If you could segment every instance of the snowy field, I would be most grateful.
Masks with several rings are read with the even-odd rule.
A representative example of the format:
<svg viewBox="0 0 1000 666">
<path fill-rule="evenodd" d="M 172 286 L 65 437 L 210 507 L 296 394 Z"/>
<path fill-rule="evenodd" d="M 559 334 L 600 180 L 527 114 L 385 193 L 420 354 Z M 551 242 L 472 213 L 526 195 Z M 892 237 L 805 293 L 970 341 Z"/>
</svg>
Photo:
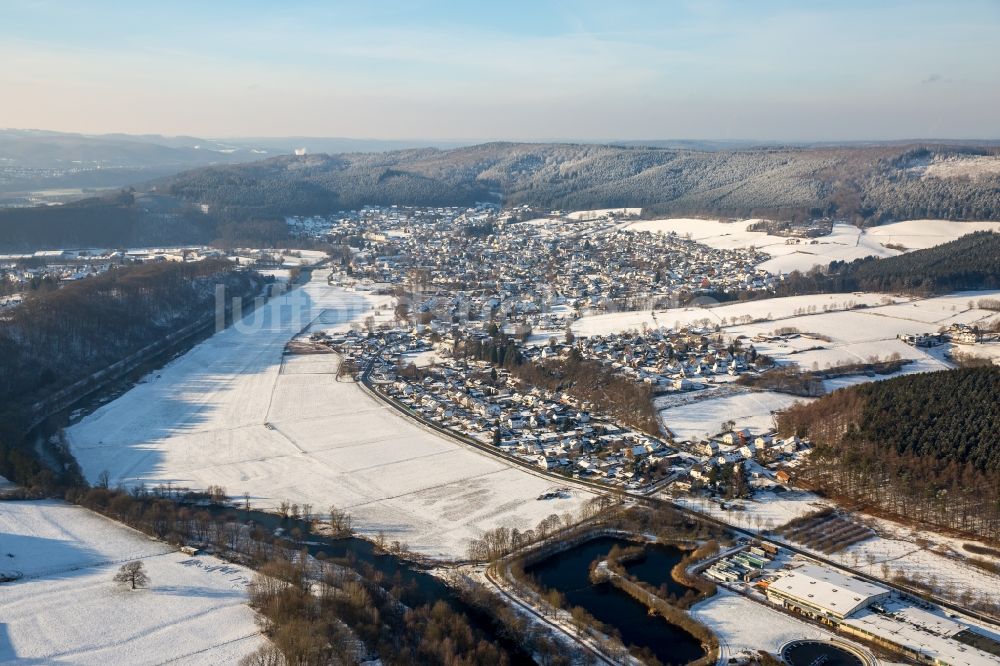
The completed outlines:
<svg viewBox="0 0 1000 666">
<path fill-rule="evenodd" d="M 813 368 L 823 369 L 830 366 L 867 360 L 871 356 L 885 357 L 895 353 L 914 362 L 905 368 L 905 372 L 933 371 L 949 367 L 933 353 L 910 346 L 897 339 L 902 334 L 934 333 L 953 324 L 988 325 L 1000 316 L 995 312 L 977 308 L 975 304 L 980 299 L 996 299 L 1000 292 L 966 292 L 945 296 L 848 311 L 829 312 L 791 317 L 775 322 L 763 322 L 727 327 L 728 334 L 752 338 L 757 334 L 772 334 L 779 328 L 791 327 L 805 333 L 829 337 L 830 341 L 804 336 L 788 340 L 754 343 L 758 351 L 784 362 L 793 362 L 806 369 Z"/>
<path fill-rule="evenodd" d="M 631 330 L 656 329 L 663 327 L 675 329 L 691 326 L 733 326 L 754 321 L 772 322 L 794 317 L 807 312 L 823 312 L 861 305 L 872 307 L 895 302 L 908 303 L 911 299 L 872 293 L 839 293 L 773 298 L 720 304 L 708 307 L 685 307 L 651 311 L 647 310 L 583 316 L 572 324 L 573 333 L 580 336 L 603 335 Z"/>
<path fill-rule="evenodd" d="M 966 560 L 972 555 L 962 548 L 962 544 L 971 542 L 938 534 L 926 529 L 914 530 L 892 521 L 864 516 L 856 516 L 879 534 L 876 538 L 861 542 L 831 556 L 842 564 L 855 567 L 871 575 L 883 576 L 887 571 L 890 577 L 900 574 L 919 580 L 934 587 L 939 595 L 963 604 L 969 600 L 995 600 L 1000 597 L 1000 576 L 969 564 Z M 999 563 L 997 559 L 984 555 L 974 557 Z"/>
<path fill-rule="evenodd" d="M 709 438 L 723 431 L 722 424 L 731 419 L 735 421 L 737 429 L 748 428 L 756 434 L 774 429 L 771 412 L 785 410 L 793 403 L 802 399 L 795 396 L 769 391 L 741 393 L 724 397 L 706 399 L 675 407 L 659 410 L 660 421 L 671 433 L 675 439 L 693 441 Z M 654 408 L 658 406 L 654 400 Z"/>
<path fill-rule="evenodd" d="M 255 248 L 251 251 L 247 249 L 237 250 L 233 257 L 238 259 L 240 263 L 252 265 L 260 254 L 265 254 L 281 259 L 281 269 L 274 269 L 278 275 L 286 275 L 290 269 L 314 265 L 327 258 L 327 253 L 317 250 L 295 250 L 289 255 L 289 251 L 276 248 Z M 261 273 L 267 275 L 272 274 L 272 270 L 262 270 Z"/>
<path fill-rule="evenodd" d="M 957 358 L 964 357 L 989 360 L 996 365 L 1000 365 L 1000 343 L 982 343 L 973 345 L 953 344 L 946 345 L 942 352 L 947 351 L 952 354 Z"/>
<path fill-rule="evenodd" d="M 526 529 L 550 514 L 577 510 L 588 494 L 575 491 L 572 498 L 542 501 L 536 500 L 554 482 L 434 434 L 395 412 L 352 383 L 336 381 L 336 355 L 282 356 L 285 341 L 303 329 L 341 328 L 375 313 L 369 296 L 331 286 L 318 276 L 310 284 L 269 305 L 269 325 L 254 327 L 247 320 L 209 339 L 67 430 L 68 441 L 87 478 L 93 482 L 106 469 L 113 484 L 166 484 L 199 488 L 220 484 L 233 496 L 248 492 L 255 508 L 274 508 L 283 500 L 312 506 L 315 513 L 325 513 L 331 504 L 350 511 L 360 532 L 371 536 L 380 531 L 426 556 L 463 558 L 468 540 L 499 524 Z"/>
<path fill-rule="evenodd" d="M 256 649 L 264 639 L 256 628 L 253 611 L 246 605 L 246 586 L 252 575 L 247 569 L 207 556 L 192 557 L 82 508 L 55 501 L 0 502 L 0 571 L 18 570 L 25 578 L 0 585 L 0 663 L 66 664 L 207 664 L 234 663 Z M 151 582 L 148 588 L 133 591 L 111 581 L 122 562 L 141 558 Z"/>
<path fill-rule="evenodd" d="M 686 326 L 718 328 L 727 335 L 752 345 L 760 352 L 784 364 L 797 364 L 800 368 L 822 370 L 838 365 L 868 361 L 872 357 L 886 358 L 894 354 L 911 361 L 899 374 L 942 370 L 953 366 L 944 360 L 944 348 L 915 348 L 898 339 L 899 335 L 934 333 L 953 324 L 988 326 L 1000 319 L 998 312 L 977 308 L 978 300 L 1000 298 L 999 291 L 979 291 L 922 299 L 900 298 L 878 294 L 861 293 L 828 294 L 767 299 L 702 308 L 694 307 L 585 316 L 573 323 L 573 331 L 578 336 L 601 335 L 632 330 L 664 328 L 679 329 Z M 694 404 L 678 408 L 665 423 L 679 438 L 718 431 L 719 417 L 730 404 L 706 396 Z M 992 345 L 954 345 L 951 350 L 993 358 L 1000 355 Z M 824 385 L 829 390 L 872 379 L 865 375 L 827 380 Z M 773 336 L 781 329 L 796 329 L 800 335 L 757 342 L 752 341 L 756 335 Z M 735 416 L 754 416 L 739 405 Z M 868 307 L 845 310 L 845 305 L 863 305 Z M 769 409 L 759 414 L 760 418 L 769 419 Z"/>
<path fill-rule="evenodd" d="M 685 218 L 636 222 L 625 229 L 667 233 L 672 231 L 681 236 L 690 235 L 691 239 L 719 249 L 732 249 L 752 246 L 772 256 L 759 266 L 773 273 L 810 270 L 815 265 L 828 265 L 832 260 L 849 261 L 870 256 L 886 257 L 899 255 L 900 251 L 886 245 L 900 245 L 910 250 L 935 246 L 979 230 L 1000 230 L 1000 222 L 960 222 L 940 220 L 913 220 L 882 225 L 862 231 L 853 225 L 835 223 L 832 234 L 814 239 L 804 239 L 799 243 L 788 243 L 789 238 L 745 230 L 748 225 L 759 220 L 744 220 L 733 222 Z"/>
<path fill-rule="evenodd" d="M 682 495 L 674 498 L 675 502 L 685 507 L 748 530 L 768 530 L 775 529 L 798 517 L 827 507 L 832 505 L 812 493 L 803 491 L 789 491 L 784 493 L 756 492 L 752 500 L 741 500 L 737 503 L 743 508 L 739 510 L 723 510 L 719 503 L 706 497 Z M 735 504 L 731 501 L 727 506 Z"/>
<path fill-rule="evenodd" d="M 988 326 L 1000 318 L 998 312 L 977 308 L 979 300 L 1000 298 L 999 291 L 963 292 L 928 299 L 907 298 L 871 293 L 840 293 L 765 299 L 700 308 L 694 307 L 589 315 L 579 319 L 571 325 L 576 336 L 604 335 L 626 331 L 664 328 L 678 330 L 684 327 L 715 328 L 783 364 L 795 364 L 805 370 L 822 370 L 839 365 L 869 361 L 873 357 L 885 359 L 895 354 L 911 361 L 896 375 L 944 370 L 952 367 L 943 354 L 950 347 L 918 348 L 898 340 L 899 335 L 932 333 L 954 324 Z M 738 428 L 748 427 L 755 432 L 771 428 L 771 412 L 788 407 L 796 398 L 770 392 L 757 392 L 715 397 L 715 391 L 691 392 L 688 404 L 676 405 L 676 394 L 657 400 L 661 423 L 678 439 L 694 440 L 718 434 L 723 422 L 734 419 Z M 950 345 L 951 351 L 1000 360 L 1000 345 Z M 874 379 L 884 379 L 895 375 L 866 376 L 858 375 L 823 380 L 827 391 Z M 774 337 L 780 329 L 797 329 L 798 335 Z M 757 335 L 774 339 L 753 341 Z"/>
<path fill-rule="evenodd" d="M 276 283 L 277 282 L 287 283 L 290 279 L 291 269 L 258 269 L 258 273 L 262 275 L 275 278 Z"/>
<path fill-rule="evenodd" d="M 873 240 L 881 245 L 890 244 L 901 245 L 909 250 L 930 248 L 954 240 L 964 235 L 978 231 L 1000 231 L 1000 222 L 981 222 L 934 220 L 925 219 L 904 221 L 873 227 L 866 230 L 865 235 L 869 241 Z"/>
<path fill-rule="evenodd" d="M 402 365 L 411 364 L 419 368 L 425 368 L 438 363 L 442 362 L 443 359 L 436 349 L 419 352 L 403 354 L 401 358 Z"/>
</svg>

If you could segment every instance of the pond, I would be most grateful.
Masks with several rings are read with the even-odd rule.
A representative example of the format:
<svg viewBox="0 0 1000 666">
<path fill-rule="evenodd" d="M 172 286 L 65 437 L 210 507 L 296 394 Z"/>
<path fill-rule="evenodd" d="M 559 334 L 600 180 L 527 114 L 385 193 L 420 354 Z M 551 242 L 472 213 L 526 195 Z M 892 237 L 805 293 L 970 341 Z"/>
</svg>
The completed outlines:
<svg viewBox="0 0 1000 666">
<path fill-rule="evenodd" d="M 623 539 L 610 537 L 599 537 L 552 556 L 527 568 L 528 572 L 544 587 L 556 589 L 564 594 L 569 605 L 582 607 L 600 622 L 616 628 L 625 644 L 648 649 L 662 664 L 685 664 L 705 655 L 700 641 L 681 628 L 669 623 L 662 616 L 649 616 L 647 607 L 608 583 L 592 584 L 589 579 L 590 564 L 596 559 L 603 559 L 614 545 L 624 548 L 635 544 Z M 684 555 L 676 547 L 651 547 L 643 570 L 658 574 L 659 567 L 665 567 L 665 576 L 669 579 L 669 571 Z M 658 585 L 657 581 L 649 580 L 651 584 Z M 681 586 L 681 595 L 687 589 Z"/>
<path fill-rule="evenodd" d="M 668 593 L 679 599 L 692 589 L 685 585 L 674 580 L 672 576 L 673 567 L 686 555 L 683 551 L 673 546 L 654 546 L 646 548 L 645 558 L 626 564 L 626 571 L 640 580 L 658 588 L 665 585 Z"/>
</svg>

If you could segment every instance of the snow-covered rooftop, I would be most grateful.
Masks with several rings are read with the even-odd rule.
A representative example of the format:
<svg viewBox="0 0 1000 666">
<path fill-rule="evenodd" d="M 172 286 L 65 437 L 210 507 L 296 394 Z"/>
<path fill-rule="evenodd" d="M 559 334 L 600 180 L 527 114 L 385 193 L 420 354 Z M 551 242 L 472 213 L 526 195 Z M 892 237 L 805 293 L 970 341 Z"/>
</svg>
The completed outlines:
<svg viewBox="0 0 1000 666">
<path fill-rule="evenodd" d="M 950 637 L 967 628 L 941 616 L 910 606 L 889 614 L 882 614 L 866 609 L 856 615 L 845 620 L 844 624 L 857 630 L 886 639 L 920 653 L 939 663 L 944 663 L 954 666 L 998 666 L 1000 658 Z"/>
<path fill-rule="evenodd" d="M 891 592 L 888 588 L 845 575 L 833 569 L 811 564 L 804 564 L 772 582 L 769 587 L 769 592 L 777 592 L 789 597 L 800 600 L 839 616 L 846 616 L 857 609 L 886 596 Z"/>
</svg>

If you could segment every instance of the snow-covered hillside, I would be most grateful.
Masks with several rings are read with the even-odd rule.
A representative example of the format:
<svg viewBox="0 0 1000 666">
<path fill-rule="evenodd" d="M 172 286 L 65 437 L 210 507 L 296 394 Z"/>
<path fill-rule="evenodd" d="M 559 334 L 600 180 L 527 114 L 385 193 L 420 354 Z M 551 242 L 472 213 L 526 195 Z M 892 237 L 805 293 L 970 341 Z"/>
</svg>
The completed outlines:
<svg viewBox="0 0 1000 666">
<path fill-rule="evenodd" d="M 584 316 L 572 324 L 573 333 L 580 336 L 601 335 L 631 330 L 640 331 L 644 328 L 655 329 L 662 327 L 677 329 L 690 326 L 707 327 L 735 325 L 755 321 L 775 321 L 810 313 L 842 310 L 862 305 L 871 307 L 907 300 L 876 293 L 842 293 L 786 297 L 726 303 L 701 307 L 683 307 L 652 311 L 646 310 Z"/>
<path fill-rule="evenodd" d="M 207 556 L 187 556 L 167 545 L 76 506 L 54 501 L 0 502 L 0 572 L 23 574 L 23 578 L 0 585 L 0 663 L 135 664 L 231 664 L 253 651 L 264 641 L 256 626 L 253 612 L 247 605 L 246 586 L 252 575 L 247 569 Z M 129 590 L 111 580 L 123 561 L 141 559 L 151 581 L 147 589 Z"/>
<path fill-rule="evenodd" d="M 784 297 L 726 304 L 710 307 L 692 307 L 586 316 L 573 323 L 572 330 L 577 336 L 600 335 L 646 328 L 718 327 L 729 336 L 743 337 L 746 344 L 752 343 L 757 349 L 781 362 L 793 362 L 808 370 L 814 363 L 821 367 L 865 360 L 872 355 L 884 356 L 897 352 L 903 357 L 917 360 L 921 370 L 945 368 L 938 359 L 924 350 L 908 346 L 896 338 L 902 334 L 934 333 L 953 324 L 988 325 L 1000 318 L 997 312 L 978 308 L 978 300 L 1000 298 L 998 291 L 960 293 L 925 299 L 911 299 L 864 293 Z M 752 337 L 759 335 L 769 336 L 782 329 L 799 331 L 803 336 L 762 342 L 753 342 Z"/>
<path fill-rule="evenodd" d="M 636 216 L 641 214 L 643 208 L 611 208 L 607 209 L 602 209 L 575 211 L 566 215 L 567 218 L 573 220 L 593 220 L 611 215 L 620 216 Z"/>
</svg>

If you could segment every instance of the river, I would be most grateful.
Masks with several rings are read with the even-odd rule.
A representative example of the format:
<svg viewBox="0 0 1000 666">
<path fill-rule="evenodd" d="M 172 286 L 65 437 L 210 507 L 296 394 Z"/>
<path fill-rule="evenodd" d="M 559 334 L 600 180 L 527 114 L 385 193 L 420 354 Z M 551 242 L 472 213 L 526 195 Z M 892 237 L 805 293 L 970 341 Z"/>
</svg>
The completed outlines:
<svg viewBox="0 0 1000 666">
<path fill-rule="evenodd" d="M 343 559 L 366 563 L 385 576 L 385 586 L 396 585 L 404 590 L 401 601 L 410 606 L 429 604 L 442 600 L 464 615 L 472 627 L 482 632 L 488 640 L 503 648 L 510 656 L 512 666 L 521 666 L 535 663 L 529 654 L 515 641 L 499 633 L 490 616 L 462 600 L 456 592 L 439 578 L 423 570 L 420 566 L 387 553 L 378 553 L 375 545 L 365 540 L 353 537 L 337 538 L 307 533 L 305 521 L 291 518 L 284 519 L 277 515 L 259 511 L 213 506 L 206 509 L 214 515 L 227 515 L 242 523 L 252 522 L 270 532 L 280 528 L 288 532 L 296 528 L 303 532 L 302 544 L 314 557 L 321 553 L 328 559 Z"/>
</svg>

